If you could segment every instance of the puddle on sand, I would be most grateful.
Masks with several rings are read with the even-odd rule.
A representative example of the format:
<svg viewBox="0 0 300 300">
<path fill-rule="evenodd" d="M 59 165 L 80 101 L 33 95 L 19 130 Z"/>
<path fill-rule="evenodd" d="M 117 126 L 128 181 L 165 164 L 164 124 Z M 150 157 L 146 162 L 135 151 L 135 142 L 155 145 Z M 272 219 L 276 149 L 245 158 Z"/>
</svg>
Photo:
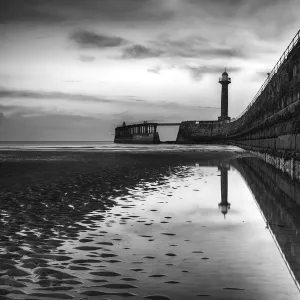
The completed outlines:
<svg viewBox="0 0 300 300">
<path fill-rule="evenodd" d="M 106 210 L 95 210 L 88 213 L 81 220 L 69 225 L 63 236 L 57 235 L 56 239 L 42 239 L 36 231 L 25 232 L 27 240 L 14 248 L 2 236 L 0 258 L 0 295 L 7 295 L 7 299 L 107 299 L 202 299 L 279 299 L 298 299 L 299 293 L 293 280 L 276 246 L 258 206 L 241 175 L 236 169 L 224 163 L 219 166 L 183 165 L 176 167 L 161 180 L 149 182 L 145 179 L 132 188 L 128 188 L 126 194 L 113 199 L 117 205 Z M 74 232 L 72 226 L 81 229 Z"/>
<path fill-rule="evenodd" d="M 107 231 L 104 237 L 95 238 L 91 245 L 102 243 L 110 245 L 117 235 L 123 238 L 114 242 L 110 249 L 118 259 L 118 263 L 112 264 L 105 258 L 100 262 L 108 272 L 96 272 L 95 276 L 106 278 L 111 284 L 102 285 L 80 289 L 105 292 L 109 289 L 116 290 L 123 288 L 147 299 L 195 299 L 203 297 L 214 299 L 284 299 L 296 299 L 299 295 L 294 283 L 267 229 L 251 193 L 240 175 L 236 170 L 225 167 L 212 167 L 191 166 L 178 168 L 163 185 L 144 182 L 129 192 L 128 196 L 116 199 L 118 204 L 105 219 L 97 224 Z M 75 257 L 82 257 L 86 253 L 82 251 L 74 252 L 74 245 L 70 244 L 63 248 L 68 252 L 73 251 Z M 135 282 L 133 286 L 120 284 L 126 278 Z M 94 272 L 85 272 L 84 279 L 88 282 Z M 119 299 L 120 295 L 109 295 L 110 299 Z M 103 251 L 97 249 L 97 256 L 102 258 Z M 89 233 L 83 233 L 80 238 L 89 238 Z M 149 226 L 145 226 L 140 220 L 146 221 Z M 162 223 L 167 218 L 169 223 Z M 99 213 L 93 212 L 90 217 Z M 130 209 L 125 209 L 130 203 Z"/>
</svg>

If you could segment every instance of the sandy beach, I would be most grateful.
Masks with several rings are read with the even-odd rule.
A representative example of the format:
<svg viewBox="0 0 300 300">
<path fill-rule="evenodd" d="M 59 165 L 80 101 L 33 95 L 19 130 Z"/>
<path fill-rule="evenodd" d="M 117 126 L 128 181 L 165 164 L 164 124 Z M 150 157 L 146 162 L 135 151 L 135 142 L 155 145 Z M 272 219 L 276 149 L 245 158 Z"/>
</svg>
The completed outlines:
<svg viewBox="0 0 300 300">
<path fill-rule="evenodd" d="M 234 211 L 238 207 L 255 206 L 251 201 L 234 205 L 225 221 L 218 207 L 220 201 L 220 187 L 215 187 L 220 181 L 220 167 L 239 157 L 252 156 L 237 148 L 225 148 L 214 151 L 158 152 L 29 151 L 1 151 L 0 214 L 0 299 L 7 299 L 198 299 L 203 297 L 213 299 L 270 299 L 265 297 L 271 295 L 275 299 L 296 299 L 296 291 L 283 263 L 276 263 L 278 277 L 270 279 L 270 265 L 278 258 L 271 240 L 264 241 L 266 247 L 250 257 L 265 233 L 257 234 L 257 240 L 251 242 L 246 238 L 248 234 L 253 235 L 257 226 L 264 225 L 258 212 L 256 216 L 247 220 L 244 212 Z M 245 188 L 235 171 L 237 194 Z M 262 260 L 266 260 L 266 264 L 258 268 L 252 267 Z M 240 227 L 243 222 L 251 223 L 249 227 Z M 231 250 L 240 243 L 238 247 L 235 254 Z M 287 288 L 291 292 L 288 296 L 284 293 Z M 274 252 L 273 258 L 267 258 Z"/>
</svg>

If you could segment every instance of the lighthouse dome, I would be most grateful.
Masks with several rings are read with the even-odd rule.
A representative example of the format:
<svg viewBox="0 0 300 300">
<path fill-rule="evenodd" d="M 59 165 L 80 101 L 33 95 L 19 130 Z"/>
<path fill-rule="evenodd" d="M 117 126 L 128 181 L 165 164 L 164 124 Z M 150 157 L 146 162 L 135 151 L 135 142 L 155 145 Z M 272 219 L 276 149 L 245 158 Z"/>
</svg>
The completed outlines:
<svg viewBox="0 0 300 300">
<path fill-rule="evenodd" d="M 226 68 L 225 70 L 222 74 L 221 81 L 228 81 L 229 79 L 227 71 L 226 73 Z"/>
</svg>

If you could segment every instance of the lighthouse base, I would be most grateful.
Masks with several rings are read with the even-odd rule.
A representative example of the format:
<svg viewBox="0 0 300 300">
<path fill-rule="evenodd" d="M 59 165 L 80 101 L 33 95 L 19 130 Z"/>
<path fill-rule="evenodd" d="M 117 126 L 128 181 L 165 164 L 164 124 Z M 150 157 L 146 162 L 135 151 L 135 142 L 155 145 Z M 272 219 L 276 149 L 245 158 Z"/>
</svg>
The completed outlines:
<svg viewBox="0 0 300 300">
<path fill-rule="evenodd" d="M 227 117 L 221 116 L 219 116 L 218 119 L 218 121 L 224 121 L 228 122 L 232 119 L 230 117 L 226 116 Z"/>
</svg>

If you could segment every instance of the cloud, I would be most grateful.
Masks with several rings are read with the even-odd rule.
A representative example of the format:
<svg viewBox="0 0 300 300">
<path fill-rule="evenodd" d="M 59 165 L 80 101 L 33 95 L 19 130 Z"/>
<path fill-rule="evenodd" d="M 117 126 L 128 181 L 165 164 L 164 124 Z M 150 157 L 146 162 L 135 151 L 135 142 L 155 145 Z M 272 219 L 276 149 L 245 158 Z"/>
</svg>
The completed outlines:
<svg viewBox="0 0 300 300">
<path fill-rule="evenodd" d="M 2 112 L 0 112 L 0 126 L 3 121 L 5 117 L 4 118 L 4 113 Z"/>
<path fill-rule="evenodd" d="M 164 106 L 168 104 L 175 107 L 179 105 L 174 102 L 165 102 L 161 103 L 153 102 L 138 98 L 134 96 L 125 96 L 117 98 L 110 98 L 97 95 L 78 94 L 72 93 L 66 93 L 53 91 L 49 92 L 42 91 L 26 90 L 14 90 L 4 89 L 0 91 L 0 103 L 2 99 L 19 99 L 24 100 L 24 106 L 32 106 L 28 100 L 38 100 L 39 105 L 42 106 L 43 105 L 42 100 L 52 100 L 50 101 L 58 100 L 64 100 L 72 102 L 80 102 L 84 103 L 88 102 L 102 104 L 106 103 L 107 104 L 127 105 L 131 104 L 136 106 L 139 105 L 147 105 L 153 107 L 161 105 Z M 14 108 L 14 106 L 9 105 L 5 105 L 10 110 Z"/>
<path fill-rule="evenodd" d="M 107 98 L 95 95 L 78 94 L 57 92 L 47 92 L 28 90 L 7 90 L 0 90 L 0 111 L 2 111 L 6 114 L 11 114 L 18 113 L 20 108 L 25 109 L 27 113 L 33 113 L 38 111 L 39 113 L 46 112 L 48 108 L 44 105 L 43 100 L 51 100 L 51 103 L 56 100 L 63 100 L 76 103 L 93 104 L 101 104 L 99 105 L 108 104 L 117 105 L 118 109 L 126 108 L 130 108 L 130 110 L 136 110 L 137 113 L 141 113 L 144 109 L 148 114 L 148 109 L 156 111 L 158 107 L 163 108 L 172 109 L 179 112 L 184 109 L 188 110 L 199 109 L 199 105 L 195 106 L 169 101 L 149 101 L 146 99 L 141 99 L 134 96 L 122 96 L 118 98 Z M 93 109 L 92 113 L 95 114 L 94 107 L 92 105 Z M 69 106 L 69 108 L 72 108 L 71 102 Z M 214 107 L 205 107 L 209 109 Z M 87 108 L 88 104 L 83 107 Z M 9 98 L 9 102 L 5 101 Z M 23 98 L 24 102 L 20 102 Z M 11 100 L 19 100 L 14 102 Z"/>
<path fill-rule="evenodd" d="M 219 15 L 223 15 L 225 17 L 232 14 L 236 14 L 238 16 L 239 13 L 251 15 L 249 14 L 255 14 L 260 13 L 266 9 L 272 9 L 277 6 L 283 1 L 279 0 L 250 0 L 252 1 L 246 0 L 212 0 L 214 1 L 208 0 L 187 0 L 185 1 L 208 12 Z M 293 0 L 288 0 L 285 2 L 290 2 Z"/>
<path fill-rule="evenodd" d="M 4 117 L 0 130 L 0 139 L 6 141 L 12 140 L 23 141 L 30 140 L 28 141 L 38 140 L 43 141 L 48 140 L 52 140 L 56 141 L 60 140 L 64 141 L 71 140 L 112 140 L 113 138 L 112 134 L 114 130 L 114 125 L 112 125 L 116 117 L 102 115 L 94 116 L 84 116 L 73 114 L 63 114 L 47 112 L 39 112 L 36 108 L 34 112 L 23 107 L 14 106 L 15 113 Z M 4 107 L 0 105 L 0 111 Z"/>
<path fill-rule="evenodd" d="M 80 61 L 88 63 L 88 62 L 92 62 L 95 61 L 96 58 L 92 56 L 84 55 L 80 55 L 79 58 Z"/>
<path fill-rule="evenodd" d="M 100 34 L 95 33 L 90 31 L 82 30 L 84 31 L 77 31 L 75 32 L 70 36 L 71 40 L 75 42 L 79 47 L 84 48 L 101 48 L 118 47 L 123 45 L 127 43 L 128 42 L 124 39 L 119 37 Z"/>
<path fill-rule="evenodd" d="M 85 0 L 35 0 L 1 0 L 0 23 L 24 23 L 33 24 L 50 23 L 55 24 L 58 22 L 69 22 L 67 21 L 78 22 L 91 20 L 112 21 L 116 22 L 129 21 L 136 22 L 137 20 L 142 22 L 153 21 L 164 21 L 173 17 L 172 10 L 164 5 L 161 0 Z"/>
<path fill-rule="evenodd" d="M 300 4 L 298 0 L 288 0 L 284 1 L 278 0 L 215 0 L 185 0 L 186 4 L 191 6 L 190 11 L 195 15 L 200 15 L 207 20 L 215 21 L 219 25 L 224 25 L 234 31 L 238 23 L 243 28 L 249 31 L 255 32 L 259 38 L 265 38 L 270 39 L 277 38 L 291 29 L 291 25 L 298 24 L 298 13 L 295 12 L 300 10 Z"/>
<path fill-rule="evenodd" d="M 108 99 L 98 96 L 66 93 L 17 90 L 2 90 L 0 93 L 0 112 L 4 113 L 3 122 L 3 126 L 0 126 L 0 139 L 5 140 L 91 140 L 107 139 L 114 130 L 115 126 L 122 123 L 124 120 L 130 122 L 140 122 L 155 119 L 159 120 L 180 121 L 183 119 L 198 119 L 200 114 L 204 113 L 206 119 L 214 118 L 218 110 L 207 107 L 209 109 L 186 103 L 178 103 L 170 101 L 151 101 L 130 95 L 117 98 Z M 58 101 L 62 99 L 66 101 Z"/>
<path fill-rule="evenodd" d="M 162 68 L 158 66 L 156 67 L 155 67 L 151 69 L 147 69 L 148 72 L 156 74 L 160 74 L 161 69 Z"/>
<path fill-rule="evenodd" d="M 163 52 L 159 50 L 149 48 L 142 45 L 134 45 L 123 49 L 122 56 L 122 58 L 127 59 L 141 59 L 152 58 L 161 56 Z"/>
<path fill-rule="evenodd" d="M 151 45 L 160 51 L 164 57 L 170 57 L 193 58 L 201 58 L 205 59 L 210 58 L 224 58 L 222 57 L 230 58 L 234 57 L 239 58 L 245 58 L 248 54 L 240 48 L 233 48 L 232 46 L 220 45 L 221 46 L 211 44 L 210 41 L 200 36 L 186 36 L 186 37 L 174 39 L 174 38 L 163 37 L 159 37 L 156 41 L 150 41 Z"/>
<path fill-rule="evenodd" d="M 43 108 L 37 106 L 25 107 L 27 106 L 18 105 L 14 105 L 12 104 L 8 105 L 4 105 L 0 104 L 0 108 L 1 114 L 5 117 L 23 116 L 30 115 L 34 115 L 38 114 L 38 115 L 42 114 L 43 115 L 45 113 L 43 109 Z"/>
<path fill-rule="evenodd" d="M 222 74 L 223 71 L 224 73 L 224 69 L 223 67 L 215 66 L 187 66 L 189 65 L 181 67 L 181 68 L 188 71 L 194 80 L 201 80 L 204 75 L 209 74 Z M 237 67 L 232 67 L 228 69 L 227 70 L 228 73 L 232 73 L 237 72 L 241 70 L 241 68 Z"/>
<path fill-rule="evenodd" d="M 229 58 L 233 57 L 242 58 L 248 56 L 241 49 L 222 46 L 220 47 L 210 45 L 209 41 L 201 37 L 192 36 L 176 40 L 167 39 L 154 41 L 150 41 L 150 46 L 146 46 L 141 44 L 136 44 L 128 46 L 121 51 L 121 58 L 126 59 L 143 59 L 159 57 L 171 57 L 194 58 L 220 58 L 224 57 Z M 75 42 L 80 48 L 99 48 L 120 47 L 130 42 L 120 37 L 99 34 L 89 31 L 77 31 L 70 36 L 71 40 Z M 81 60 L 86 62 L 91 60 L 82 56 Z M 154 70 L 154 74 L 156 72 L 159 70 Z M 148 71 L 153 71 L 153 68 Z"/>
<path fill-rule="evenodd" d="M 1 0 L 0 20 L 0 24 L 25 22 L 26 23 L 53 23 L 61 21 L 64 19 L 59 10 L 58 9 L 56 15 L 44 8 L 45 0 L 38 1 L 34 0 L 30 1 L 22 0 Z"/>
<path fill-rule="evenodd" d="M 0 90 L 0 99 L 3 98 L 11 98 L 32 99 L 63 99 L 77 101 L 95 101 L 108 102 L 109 100 L 104 98 L 100 98 L 96 96 L 92 96 L 81 94 L 77 94 L 58 92 L 46 92 L 42 91 L 24 90 L 15 90 L 3 89 L 5 90 Z"/>
<path fill-rule="evenodd" d="M 241 58 L 247 55 L 240 50 L 231 48 L 219 48 L 213 47 L 209 48 L 195 49 L 191 47 L 186 46 L 185 48 L 178 49 L 174 50 L 174 51 L 173 55 L 188 58 L 188 57 L 209 58 L 221 58 L 225 57 L 232 58 L 232 57 Z"/>
<path fill-rule="evenodd" d="M 266 80 L 268 76 L 269 75 L 267 74 L 271 72 L 270 68 L 268 71 L 267 69 L 265 70 L 256 71 L 251 78 L 253 81 L 257 81 L 261 82 Z"/>
</svg>

